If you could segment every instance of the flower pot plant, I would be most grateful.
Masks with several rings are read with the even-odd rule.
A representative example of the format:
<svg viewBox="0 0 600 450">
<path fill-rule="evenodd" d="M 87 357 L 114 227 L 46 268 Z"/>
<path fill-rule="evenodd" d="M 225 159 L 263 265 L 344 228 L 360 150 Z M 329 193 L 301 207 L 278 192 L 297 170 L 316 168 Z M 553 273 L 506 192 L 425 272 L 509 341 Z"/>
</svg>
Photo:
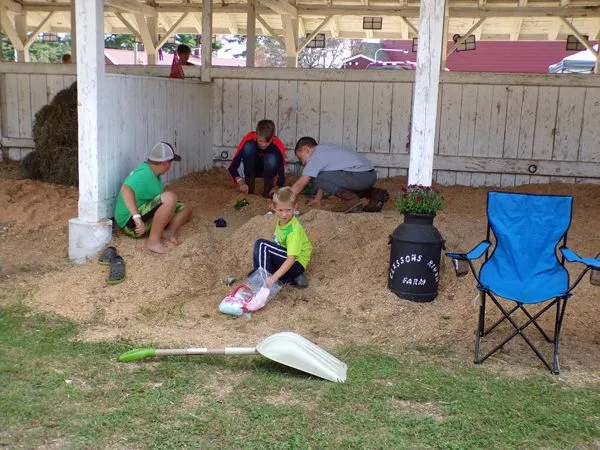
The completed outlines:
<svg viewBox="0 0 600 450">
<path fill-rule="evenodd" d="M 434 217 L 443 208 L 443 196 L 433 187 L 418 185 L 409 185 L 401 190 L 396 197 L 396 208 L 399 213 L 404 215 L 404 222 L 396 228 L 390 236 L 390 261 L 388 281 L 388 288 L 400 298 L 418 302 L 429 302 L 435 299 L 438 289 L 441 253 L 444 241 L 441 235 L 433 224 Z"/>
<path fill-rule="evenodd" d="M 437 189 L 429 186 L 415 185 L 408 185 L 399 192 L 396 197 L 396 209 L 401 214 L 418 214 L 435 215 L 443 208 L 443 198 Z"/>
</svg>

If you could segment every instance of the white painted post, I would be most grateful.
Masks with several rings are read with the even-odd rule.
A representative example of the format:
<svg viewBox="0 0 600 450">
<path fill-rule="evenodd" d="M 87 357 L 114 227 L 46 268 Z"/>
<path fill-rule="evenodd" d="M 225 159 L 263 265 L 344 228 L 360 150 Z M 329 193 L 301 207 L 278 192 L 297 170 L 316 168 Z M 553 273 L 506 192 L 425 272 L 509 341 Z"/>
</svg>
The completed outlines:
<svg viewBox="0 0 600 450">
<path fill-rule="evenodd" d="M 82 38 L 77 49 L 79 63 L 77 67 L 79 173 L 79 191 L 78 218 L 69 220 L 69 257 L 72 262 L 82 263 L 101 250 L 104 245 L 111 239 L 112 222 L 106 218 L 110 213 L 109 209 L 111 204 L 106 197 L 108 179 L 105 175 L 106 135 L 110 131 L 106 129 L 104 45 L 103 38 L 103 0 L 76 0 L 76 22 L 77 34 Z"/>
<path fill-rule="evenodd" d="M 76 0 L 71 0 L 70 17 L 70 24 L 71 46 L 71 59 L 73 63 L 77 63 L 77 40 L 76 35 L 77 37 L 76 28 Z"/>
<path fill-rule="evenodd" d="M 204 82 L 211 82 L 212 52 L 212 0 L 203 0 L 202 7 L 202 31 L 201 54 L 201 80 Z"/>
<path fill-rule="evenodd" d="M 409 175 L 408 180 L 409 184 L 419 184 L 427 186 L 432 185 L 433 166 L 436 126 L 438 111 L 438 97 L 442 52 L 442 45 L 446 44 L 443 36 L 444 22 L 445 0 L 421 0 L 420 7 L 420 19 L 419 34 L 412 117 L 410 149 Z"/>
<path fill-rule="evenodd" d="M 256 4 L 254 0 L 248 0 L 247 25 L 247 38 L 246 61 L 246 67 L 255 67 L 256 34 Z"/>
</svg>

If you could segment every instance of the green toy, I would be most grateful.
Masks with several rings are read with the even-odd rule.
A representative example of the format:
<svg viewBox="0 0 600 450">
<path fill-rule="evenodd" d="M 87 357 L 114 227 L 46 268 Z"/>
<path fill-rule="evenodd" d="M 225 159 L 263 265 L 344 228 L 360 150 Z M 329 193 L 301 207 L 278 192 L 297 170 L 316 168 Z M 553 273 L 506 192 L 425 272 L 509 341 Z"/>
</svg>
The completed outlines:
<svg viewBox="0 0 600 450">
<path fill-rule="evenodd" d="M 249 202 L 247 201 L 248 200 L 244 198 L 239 200 L 234 204 L 234 209 L 238 210 L 244 207 L 249 205 Z"/>
</svg>

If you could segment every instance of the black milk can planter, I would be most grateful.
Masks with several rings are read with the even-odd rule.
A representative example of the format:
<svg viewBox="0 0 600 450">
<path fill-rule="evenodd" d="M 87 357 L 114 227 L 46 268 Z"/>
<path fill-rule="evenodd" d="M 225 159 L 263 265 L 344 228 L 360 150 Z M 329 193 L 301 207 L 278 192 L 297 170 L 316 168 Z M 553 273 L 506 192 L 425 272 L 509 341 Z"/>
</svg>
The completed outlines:
<svg viewBox="0 0 600 450">
<path fill-rule="evenodd" d="M 436 298 L 438 291 L 441 253 L 444 241 L 440 233 L 432 223 L 436 215 L 424 214 L 405 214 L 403 223 L 394 230 L 390 237 L 390 260 L 388 282 L 388 288 L 400 298 L 417 302 L 431 302 Z"/>
</svg>

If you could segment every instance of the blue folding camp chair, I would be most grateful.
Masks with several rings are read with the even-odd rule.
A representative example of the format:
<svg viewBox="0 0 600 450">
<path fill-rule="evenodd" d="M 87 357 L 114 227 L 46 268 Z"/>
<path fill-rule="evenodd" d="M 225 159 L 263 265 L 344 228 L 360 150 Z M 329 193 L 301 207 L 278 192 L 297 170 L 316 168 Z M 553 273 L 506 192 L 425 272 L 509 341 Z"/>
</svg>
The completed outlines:
<svg viewBox="0 0 600 450">
<path fill-rule="evenodd" d="M 581 258 L 567 247 L 567 234 L 571 220 L 573 198 L 569 196 L 537 195 L 501 192 L 489 192 L 487 207 L 488 222 L 486 239 L 468 253 L 447 252 L 447 256 L 457 261 L 467 261 L 476 280 L 480 297 L 479 320 L 476 334 L 475 363 L 480 364 L 518 335 L 522 337 L 529 346 L 552 373 L 559 374 L 558 352 L 560 332 L 567 302 L 572 295 L 572 291 L 589 269 L 600 269 L 600 258 Z M 513 331 L 487 353 L 482 354 L 482 339 L 505 321 L 512 325 Z M 546 341 L 553 344 L 553 361 L 551 365 L 524 331 L 531 325 L 535 326 Z M 556 304 L 556 310 L 554 321 L 554 332 L 552 337 L 543 329 L 538 319 Z M 486 297 L 490 298 L 501 312 L 501 318 L 486 328 Z M 568 273 L 564 265 L 564 261 L 581 263 L 586 267 L 571 286 Z M 478 273 L 472 262 L 485 254 L 485 259 Z M 508 308 L 504 307 L 497 298 L 502 298 L 515 303 Z M 516 315 L 519 311 L 525 315 L 518 324 Z M 536 308 L 531 308 L 533 304 L 541 304 Z M 491 242 L 492 234 L 495 244 Z"/>
</svg>

